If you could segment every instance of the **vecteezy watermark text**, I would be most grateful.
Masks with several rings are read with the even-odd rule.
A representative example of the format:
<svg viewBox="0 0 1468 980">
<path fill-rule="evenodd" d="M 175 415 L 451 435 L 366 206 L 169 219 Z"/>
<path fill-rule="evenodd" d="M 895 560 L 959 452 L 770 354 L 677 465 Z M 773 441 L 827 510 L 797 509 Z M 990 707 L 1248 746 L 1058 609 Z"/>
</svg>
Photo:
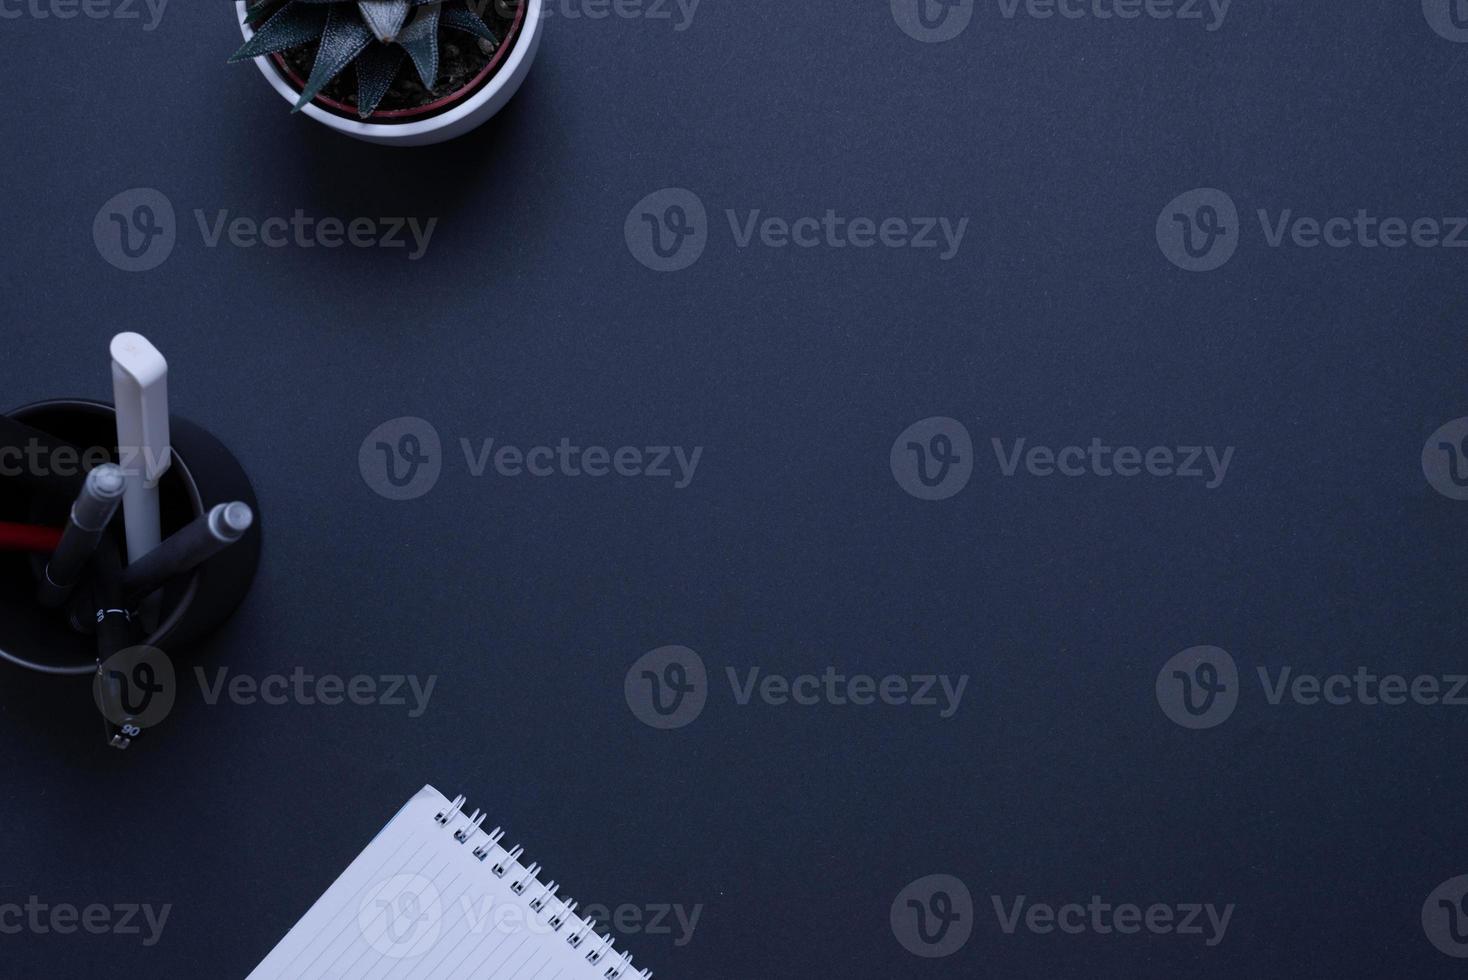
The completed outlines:
<svg viewBox="0 0 1468 980">
<path fill-rule="evenodd" d="M 79 932 L 95 935 L 141 936 L 143 947 L 154 947 L 160 940 L 173 906 L 130 903 L 107 904 L 95 903 L 80 906 L 70 903 L 48 903 L 31 894 L 25 903 L 0 903 L 0 935 L 16 935 L 26 933 L 37 935 L 71 935 Z"/>
<path fill-rule="evenodd" d="M 577 913 L 584 919 L 597 921 L 600 934 L 619 936 L 674 936 L 673 945 L 681 948 L 691 942 L 705 909 L 703 904 L 686 905 L 682 903 L 622 903 L 614 905 L 592 903 L 578 906 Z M 524 932 L 549 935 L 555 932 L 543 916 L 527 915 L 525 907 L 515 902 L 496 901 L 493 897 L 485 897 L 475 903 L 467 895 L 460 898 L 462 917 L 469 932 L 475 935 L 490 931 L 508 934 Z"/>
<path fill-rule="evenodd" d="M 0 0 L 0 20 L 16 20 L 20 19 L 69 21 L 79 18 L 94 20 L 139 21 L 144 32 L 152 32 L 159 26 L 170 0 Z"/>
<path fill-rule="evenodd" d="M 34 477 L 43 479 L 52 477 L 65 478 L 79 476 L 99 466 L 112 461 L 112 453 L 107 448 L 94 446 L 83 448 L 44 442 L 37 438 L 32 438 L 19 445 L 0 446 L 0 478 Z M 142 470 L 135 468 L 124 468 L 124 473 L 134 475 Z"/>
<path fill-rule="evenodd" d="M 666 482 L 678 491 L 691 486 L 704 454 L 704 447 L 646 443 L 620 446 L 586 445 L 569 437 L 527 446 L 500 442 L 495 436 L 480 439 L 460 438 L 459 445 L 468 475 L 476 480 L 492 476 L 505 479 L 646 479 Z M 435 487 L 444 469 L 443 443 L 435 427 L 419 417 L 401 417 L 379 425 L 363 440 L 358 453 L 359 472 L 369 487 L 383 498 L 401 501 L 423 497 Z"/>
<path fill-rule="evenodd" d="M 739 668 L 730 666 L 723 669 L 733 704 L 743 707 L 758 703 L 771 708 L 831 706 L 839 708 L 908 707 L 932 711 L 941 719 L 950 719 L 958 712 L 971 676 L 925 673 L 876 675 L 846 672 L 832 665 L 819 671 L 791 674 L 768 672 L 758 666 Z M 624 677 L 624 696 L 633 715 L 650 727 L 667 730 L 685 727 L 700 716 L 711 693 L 706 666 L 698 653 L 684 646 L 668 646 L 646 653 L 631 666 Z"/>
<path fill-rule="evenodd" d="M 437 674 L 422 678 L 417 675 L 354 675 L 349 677 L 333 674 L 313 674 L 298 666 L 290 675 L 272 674 L 260 678 L 245 674 L 232 674 L 228 668 L 215 668 L 212 680 L 203 667 L 195 666 L 194 672 L 205 703 L 212 706 L 224 700 L 239 706 L 264 705 L 338 706 L 347 704 L 358 706 L 407 707 L 409 718 L 419 718 L 425 713 L 438 680 Z"/>
<path fill-rule="evenodd" d="M 584 941 L 595 936 L 674 936 L 674 945 L 681 947 L 691 943 L 705 906 L 679 903 L 624 903 L 612 906 L 592 904 L 580 907 L 554 901 L 538 906 L 486 897 L 477 900 L 466 894 L 460 895 L 454 908 L 431 879 L 419 874 L 398 874 L 379 881 L 368 888 L 359 902 L 357 925 L 364 940 L 380 954 L 391 959 L 422 958 L 436 947 L 449 918 L 458 923 L 457 929 L 495 947 L 517 936 L 558 936 Z M 443 967 L 445 951 L 437 953 L 438 966 Z"/>
<path fill-rule="evenodd" d="M 1087 903 L 1069 902 L 1058 904 L 1030 901 L 1025 894 L 1007 898 L 991 894 L 990 900 L 1001 931 L 1006 935 L 1013 935 L 1022 930 L 1039 935 L 1056 933 L 1067 935 L 1128 936 L 1143 933 L 1156 936 L 1202 937 L 1206 946 L 1215 947 L 1223 941 L 1235 910 L 1233 902 L 1220 907 L 1212 903 L 1111 903 L 1094 894 Z"/>
<path fill-rule="evenodd" d="M 994 437 L 990 439 L 996 473 L 1002 478 L 1173 478 L 1199 481 L 1207 491 L 1222 487 L 1235 454 L 1235 447 L 1196 444 L 1154 445 L 1117 445 L 1100 437 L 1063 445 L 1032 444 L 1027 437 Z M 895 480 L 908 494 L 923 500 L 944 500 L 957 494 L 967 485 L 975 469 L 975 448 L 967 427 L 951 417 L 934 417 L 912 424 L 900 434 L 889 450 L 889 464 Z"/>
<path fill-rule="evenodd" d="M 220 667 L 209 671 L 198 665 L 192 670 L 203 701 L 211 707 L 226 703 L 237 706 L 341 706 L 406 708 L 410 719 L 425 715 L 438 681 L 438 675 L 389 674 L 344 676 L 330 673 L 314 674 L 297 665 L 291 672 L 255 676 Z M 101 664 L 94 678 L 93 692 L 99 711 L 116 725 L 136 725 L 149 729 L 161 723 L 173 711 L 181 685 L 168 654 L 154 647 L 139 646 L 120 651 Z"/>
<path fill-rule="evenodd" d="M 810 673 L 791 676 L 777 673 L 765 673 L 758 666 L 741 670 L 726 666 L 725 672 L 735 703 L 747 706 L 756 699 L 771 707 L 791 705 L 808 707 L 822 705 L 862 707 L 879 704 L 893 707 L 908 706 L 937 709 L 939 718 L 949 719 L 957 712 L 970 679 L 967 674 L 952 678 L 946 674 L 885 675 L 881 677 L 861 673 L 848 675 L 834 667 L 826 667 L 820 674 Z"/>
<path fill-rule="evenodd" d="M 887 215 L 883 216 L 853 215 L 831 207 L 818 214 L 770 215 L 763 208 L 731 209 L 723 211 L 734 249 L 742 251 L 757 247 L 774 250 L 885 251 L 910 250 L 935 253 L 940 261 L 949 262 L 960 253 L 969 225 L 969 217 Z M 682 188 L 666 188 L 650 194 L 633 206 L 624 223 L 624 236 L 630 252 L 639 263 L 657 272 L 675 272 L 690 267 L 703 255 L 713 231 L 705 204 L 694 192 Z"/>
<path fill-rule="evenodd" d="M 583 447 L 564 436 L 554 446 L 540 445 L 526 449 L 505 443 L 496 447 L 494 438 L 482 439 L 477 447 L 468 439 L 461 439 L 460 443 L 470 475 L 483 477 L 493 464 L 493 471 L 500 477 L 515 478 L 527 475 L 538 478 L 559 476 L 600 478 L 609 476 L 672 479 L 674 490 L 686 489 L 692 482 L 703 453 L 703 447 L 661 446 Z"/>
<path fill-rule="evenodd" d="M 1380 214 L 1369 208 L 1357 208 L 1351 213 L 1308 215 L 1287 207 L 1282 209 L 1258 208 L 1255 215 L 1263 244 L 1271 250 L 1360 250 L 1447 249 L 1468 248 L 1468 216 L 1432 215 L 1411 217 Z M 1230 195 L 1215 188 L 1200 188 L 1180 194 L 1163 209 L 1156 222 L 1156 238 L 1163 255 L 1177 267 L 1194 272 L 1211 272 L 1227 264 L 1241 246 L 1247 227 Z"/>
<path fill-rule="evenodd" d="M 1013 478 L 1022 468 L 1027 475 L 1042 478 L 1058 475 L 1066 477 L 1173 477 L 1205 480 L 1204 487 L 1212 491 L 1222 485 L 1235 450 L 1231 445 L 1220 450 L 1212 446 L 1109 446 L 1100 437 L 1093 437 L 1088 444 L 1053 447 L 1041 445 L 1027 446 L 1027 439 L 1019 438 L 1007 443 L 996 436 L 991 441 L 1001 475 Z"/>
<path fill-rule="evenodd" d="M 1000 935 L 1011 936 L 1024 932 L 1039 935 L 1129 937 L 1134 935 L 1197 937 L 1209 948 L 1222 944 L 1236 909 L 1236 905 L 1195 902 L 1113 902 L 1093 893 L 1087 901 L 1035 901 L 1025 894 L 1009 896 L 990 894 L 989 900 Z M 890 908 L 890 925 L 899 943 L 910 952 L 929 959 L 953 955 L 968 942 L 977 923 L 978 914 L 969 889 L 963 881 L 951 875 L 938 874 L 922 877 L 903 888 Z"/>
<path fill-rule="evenodd" d="M 414 217 L 353 218 L 349 220 L 333 217 L 315 217 L 298 208 L 290 217 L 272 216 L 261 218 L 243 215 L 235 216 L 227 209 L 220 209 L 211 216 L 197 209 L 194 214 L 204 246 L 214 250 L 224 242 L 236 248 L 249 249 L 259 247 L 278 249 L 289 247 L 334 249 L 346 246 L 359 249 L 407 249 L 407 261 L 417 261 L 426 254 L 439 219 L 430 217 L 425 223 Z"/>
<path fill-rule="evenodd" d="M 1002 21 L 1014 21 L 1020 18 L 1041 22 L 1125 24 L 1142 20 L 1175 22 L 1185 25 L 1200 25 L 1211 34 L 1223 27 L 1233 0 L 993 0 L 994 11 Z M 938 43 L 954 39 L 967 30 L 978 9 L 989 4 L 978 0 L 891 0 L 892 13 L 897 25 L 909 36 L 924 43 Z"/>
<path fill-rule="evenodd" d="M 289 214 L 259 216 L 238 214 L 229 209 L 194 209 L 193 216 L 202 247 L 214 250 L 226 245 L 240 249 L 337 249 L 341 248 L 401 250 L 408 261 L 418 261 L 426 254 L 440 219 L 409 217 L 356 217 L 316 216 L 298 208 Z M 134 188 L 114 196 L 99 209 L 93 221 L 93 241 L 101 257 L 116 269 L 133 273 L 155 270 L 171 256 L 179 240 L 179 222 L 171 199 L 154 188 Z"/>
<path fill-rule="evenodd" d="M 863 249 L 878 247 L 889 249 L 939 249 L 938 259 L 947 262 L 957 256 L 969 224 L 967 216 L 952 221 L 947 217 L 847 217 L 830 208 L 821 216 L 786 217 L 782 216 L 765 216 L 760 208 L 741 212 L 731 209 L 725 212 L 734 243 L 740 249 L 747 249 L 756 243 L 766 248 L 781 249 L 792 247 L 803 249 L 826 248 L 837 250 L 848 248 Z"/>
<path fill-rule="evenodd" d="M 1306 708 L 1397 707 L 1468 708 L 1468 673 L 1430 673 L 1410 675 L 1380 671 L 1367 666 L 1332 672 L 1299 671 L 1287 665 L 1273 668 L 1259 665 L 1254 672 L 1265 704 L 1274 708 L 1290 705 Z M 1242 695 L 1242 679 L 1235 660 L 1225 649 L 1199 645 L 1173 656 L 1156 675 L 1155 690 L 1159 705 L 1169 718 L 1186 729 L 1205 729 L 1219 726 L 1232 715 Z"/>
<path fill-rule="evenodd" d="M 548 20 L 585 21 L 598 22 L 610 19 L 643 21 L 670 24 L 674 32 L 681 33 L 689 29 L 703 0 L 543 0 L 541 16 Z M 516 3 L 506 0 L 470 0 L 470 6 L 482 15 L 493 5 L 503 17 L 514 17 Z"/>
</svg>

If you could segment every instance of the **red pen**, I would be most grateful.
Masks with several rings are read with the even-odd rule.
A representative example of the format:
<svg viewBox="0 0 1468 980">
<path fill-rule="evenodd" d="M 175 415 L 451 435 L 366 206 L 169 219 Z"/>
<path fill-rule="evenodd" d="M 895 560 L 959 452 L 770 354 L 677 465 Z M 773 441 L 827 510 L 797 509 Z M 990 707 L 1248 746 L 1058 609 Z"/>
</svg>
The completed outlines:
<svg viewBox="0 0 1468 980">
<path fill-rule="evenodd" d="M 53 552 L 60 543 L 62 535 L 61 529 L 47 527 L 0 522 L 0 551 L 47 553 Z"/>
</svg>

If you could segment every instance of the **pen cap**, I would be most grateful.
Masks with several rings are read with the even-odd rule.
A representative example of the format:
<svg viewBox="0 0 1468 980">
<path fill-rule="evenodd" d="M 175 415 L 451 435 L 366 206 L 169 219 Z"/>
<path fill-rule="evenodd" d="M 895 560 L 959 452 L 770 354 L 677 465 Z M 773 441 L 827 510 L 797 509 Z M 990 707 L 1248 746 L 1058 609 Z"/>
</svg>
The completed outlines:
<svg viewBox="0 0 1468 980">
<path fill-rule="evenodd" d="M 154 487 L 172 463 L 167 381 L 167 363 L 164 357 L 147 339 L 136 333 L 120 333 L 113 338 L 110 348 L 120 456 L 124 467 L 141 466 L 146 484 Z"/>
<path fill-rule="evenodd" d="M 163 534 L 169 536 L 222 503 L 239 500 L 250 508 L 252 518 L 237 540 L 192 573 L 170 583 L 164 590 L 159 628 L 141 642 L 160 648 L 172 658 L 186 662 L 195 655 L 196 644 L 225 622 L 248 593 L 260 558 L 262 537 L 259 502 L 241 465 L 217 438 L 191 421 L 174 415 L 169 422 L 174 461 L 158 482 Z M 76 632 L 63 616 L 34 602 L 36 584 L 45 564 L 21 556 L 0 554 L 0 650 L 38 671 L 84 676 L 95 672 L 95 642 L 92 636 Z M 92 466 L 115 454 L 118 437 L 113 406 L 100 402 L 65 400 L 34 404 L 9 413 L 9 417 L 47 434 Z M 0 520 L 62 527 L 74 500 L 37 484 L 0 475 Z M 114 533 L 121 523 L 120 515 L 113 523 Z"/>
<path fill-rule="evenodd" d="M 105 464 L 90 471 L 86 476 L 83 492 L 72 506 L 71 519 L 80 529 L 88 531 L 103 531 L 115 514 L 125 489 L 125 481 L 121 468 L 113 464 Z"/>
</svg>

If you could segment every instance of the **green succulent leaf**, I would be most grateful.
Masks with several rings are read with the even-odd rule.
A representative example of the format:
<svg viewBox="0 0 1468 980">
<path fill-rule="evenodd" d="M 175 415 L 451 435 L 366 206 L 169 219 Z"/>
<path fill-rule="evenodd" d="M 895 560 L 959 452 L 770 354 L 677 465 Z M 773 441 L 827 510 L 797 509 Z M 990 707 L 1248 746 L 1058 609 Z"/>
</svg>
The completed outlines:
<svg viewBox="0 0 1468 980">
<path fill-rule="evenodd" d="M 381 42 L 388 43 L 395 41 L 403 27 L 412 8 L 410 0 L 358 0 L 358 6 L 367 25 Z"/>
<path fill-rule="evenodd" d="M 327 11 L 319 7 L 292 2 L 288 4 L 266 22 L 231 58 L 231 63 L 292 48 L 319 38 L 328 25 Z"/>
<path fill-rule="evenodd" d="M 443 4 L 437 2 L 425 4 L 399 36 L 398 41 L 412 59 L 421 81 L 426 88 L 433 89 L 437 83 L 439 60 L 439 24 Z"/>
<path fill-rule="evenodd" d="M 281 9 L 282 5 L 281 0 L 258 0 L 247 8 L 245 23 L 253 29 L 258 29 L 261 23 L 267 20 Z"/>
<path fill-rule="evenodd" d="M 402 72 L 404 60 L 412 60 L 418 78 L 429 91 L 437 88 L 440 66 L 440 28 L 470 34 L 485 41 L 491 53 L 504 42 L 483 16 L 492 0 L 248 0 L 244 21 L 255 33 L 229 60 L 239 61 L 316 44 L 315 61 L 294 109 L 300 111 L 355 62 L 357 78 L 357 111 L 364 120 L 373 115 Z"/>
<path fill-rule="evenodd" d="M 358 81 L 358 116 L 365 120 L 373 114 L 396 78 L 406 57 L 406 51 L 398 45 L 376 43 L 370 45 L 356 61 L 356 69 Z"/>
<path fill-rule="evenodd" d="M 501 40 L 479 15 L 466 7 L 451 6 L 442 11 L 442 22 L 445 27 L 473 34 L 490 42 L 494 48 L 498 48 Z"/>
<path fill-rule="evenodd" d="M 293 111 L 301 110 L 365 50 L 373 40 L 373 34 L 356 14 L 355 8 L 348 4 L 340 3 L 331 6 L 312 71 Z"/>
</svg>

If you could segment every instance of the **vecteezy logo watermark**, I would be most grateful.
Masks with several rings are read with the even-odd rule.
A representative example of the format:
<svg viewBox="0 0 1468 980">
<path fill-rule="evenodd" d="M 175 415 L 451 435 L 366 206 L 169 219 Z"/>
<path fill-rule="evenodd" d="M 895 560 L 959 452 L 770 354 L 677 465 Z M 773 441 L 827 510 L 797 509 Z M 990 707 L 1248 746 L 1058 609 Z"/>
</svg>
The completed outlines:
<svg viewBox="0 0 1468 980">
<path fill-rule="evenodd" d="M 316 217 L 298 208 L 289 216 L 277 215 L 260 218 L 218 209 L 211 215 L 202 209 L 194 209 L 193 214 L 203 248 L 214 250 L 226 244 L 239 249 L 383 248 L 405 250 L 408 261 L 419 261 L 426 253 L 438 223 L 439 218 L 393 217 Z M 173 204 L 160 190 L 140 188 L 123 192 L 105 203 L 94 219 L 93 238 L 100 255 L 108 263 L 125 272 L 145 272 L 158 268 L 170 257 L 178 240 L 178 227 Z"/>
<path fill-rule="evenodd" d="M 442 929 L 443 909 L 440 894 L 432 881 L 418 875 L 396 875 L 370 889 L 360 902 L 357 923 L 363 939 L 381 955 L 394 959 L 403 959 L 423 955 L 436 943 Z"/>
<path fill-rule="evenodd" d="M 974 457 L 971 435 L 962 423 L 948 417 L 933 417 L 915 423 L 902 432 L 892 445 L 889 457 L 891 470 L 899 486 L 909 494 L 919 499 L 936 501 L 952 497 L 966 487 L 973 473 Z"/>
<path fill-rule="evenodd" d="M 1429 216 L 1412 218 L 1374 214 L 1369 208 L 1358 208 L 1353 215 L 1318 216 L 1297 215 L 1292 207 L 1276 211 L 1261 207 L 1255 212 L 1264 244 L 1271 249 L 1293 248 L 1312 250 L 1324 247 L 1336 250 L 1357 248 L 1369 250 L 1432 249 L 1468 248 L 1468 216 Z M 1155 233 L 1161 252 L 1176 266 L 1194 272 L 1212 272 L 1228 262 L 1241 244 L 1244 228 L 1232 198 L 1218 189 L 1204 188 L 1184 193 L 1168 204 L 1159 216 Z"/>
<path fill-rule="evenodd" d="M 891 0 L 892 13 L 897 24 L 907 35 L 918 41 L 926 43 L 939 43 L 954 39 L 967 29 L 974 15 L 975 0 Z"/>
<path fill-rule="evenodd" d="M 442 444 L 437 430 L 427 421 L 414 417 L 402 417 L 380 424 L 362 441 L 358 456 L 359 470 L 368 487 L 384 498 L 396 501 L 406 501 L 424 496 L 436 486 L 442 471 L 443 461 Z"/>
<path fill-rule="evenodd" d="M 1158 673 L 1155 686 L 1156 698 L 1166 716 L 1182 727 L 1198 730 L 1216 727 L 1228 719 L 1236 708 L 1239 696 L 1239 680 L 1236 662 L 1226 650 L 1212 646 L 1198 646 L 1182 651 L 1170 659 Z"/>
<path fill-rule="evenodd" d="M 1141 19 L 1201 24 L 1211 34 L 1224 26 L 1232 0 L 994 0 L 998 15 L 1005 21 L 1013 21 L 1022 16 L 1030 20 L 1066 22 L 1092 21 L 1102 23 L 1129 22 Z M 893 16 L 901 29 L 915 40 L 930 43 L 952 40 L 966 30 L 974 14 L 976 0 L 891 0 Z"/>
<path fill-rule="evenodd" d="M 690 267 L 702 256 L 707 244 L 710 230 L 706 209 L 697 195 L 683 188 L 666 188 L 648 195 L 636 204 L 627 216 L 624 233 L 630 253 L 644 266 L 657 272 L 676 272 Z"/>
<path fill-rule="evenodd" d="M 974 907 L 971 894 L 964 882 L 950 875 L 939 874 L 922 877 L 903 888 L 892 904 L 889 916 L 892 931 L 899 943 L 909 952 L 924 958 L 942 958 L 957 952 L 969 941 L 974 927 Z"/>
<path fill-rule="evenodd" d="M 178 687 L 171 659 L 161 650 L 146 646 L 137 646 L 120 651 L 101 663 L 93 677 L 93 699 L 99 710 L 108 721 L 122 729 L 127 738 L 161 723 L 171 712 L 175 703 Z M 130 614 L 121 610 L 105 610 L 109 614 L 118 613 L 130 619 Z"/>
<path fill-rule="evenodd" d="M 1287 704 L 1308 708 L 1325 707 L 1395 707 L 1409 705 L 1424 707 L 1468 707 L 1468 674 L 1424 674 L 1412 676 L 1379 672 L 1362 665 L 1352 671 L 1327 674 L 1300 672 L 1287 665 L 1276 669 L 1259 666 L 1255 672 L 1266 705 L 1277 708 Z M 1170 659 L 1157 676 L 1155 688 L 1159 705 L 1168 717 L 1181 726 L 1192 729 L 1212 728 L 1223 723 L 1233 712 L 1241 695 L 1242 681 L 1231 655 L 1216 647 L 1204 646 L 1189 649 Z"/>
<path fill-rule="evenodd" d="M 490 476 L 508 479 L 587 478 L 640 478 L 668 481 L 674 490 L 685 490 L 694 481 L 705 448 L 664 445 L 584 446 L 566 436 L 555 442 L 525 447 L 488 438 L 475 440 L 460 438 L 459 443 L 469 477 L 479 479 Z M 359 470 L 368 487 L 387 499 L 399 501 L 423 497 L 438 483 L 443 467 L 442 445 L 436 429 L 424 419 L 407 417 L 392 420 L 374 429 L 359 447 Z"/>
<path fill-rule="evenodd" d="M 1446 423 L 1431 435 L 1424 445 L 1421 458 L 1422 470 L 1430 486 L 1440 494 L 1454 500 L 1468 500 L 1468 416 Z"/>
<path fill-rule="evenodd" d="M 968 217 L 851 217 L 829 208 L 824 214 L 789 217 L 766 215 L 762 209 L 724 210 L 734 247 L 742 251 L 756 246 L 776 250 L 790 249 L 867 250 L 879 247 L 888 250 L 936 250 L 941 261 L 948 262 L 958 255 L 969 225 Z M 630 252 L 642 265 L 659 272 L 674 272 L 688 268 L 703 255 L 712 231 L 704 203 L 690 191 L 671 187 L 651 194 L 632 208 L 623 229 Z"/>
<path fill-rule="evenodd" d="M 1026 436 L 1012 439 L 995 436 L 990 439 L 997 475 L 1002 478 L 1028 477 L 1033 478 L 1174 478 L 1198 480 L 1210 491 L 1223 486 L 1236 451 L 1233 446 L 1192 445 L 1114 446 L 1095 436 L 1085 443 L 1056 446 L 1030 443 Z M 974 464 L 974 451 L 968 430 L 958 421 L 945 417 L 934 417 L 917 422 L 899 435 L 889 451 L 889 464 L 897 484 L 915 498 L 939 501 L 954 496 L 969 483 Z"/>
<path fill-rule="evenodd" d="M 159 191 L 151 188 L 137 188 L 119 193 L 104 204 L 95 217 L 93 227 L 93 240 L 102 258 L 117 269 L 131 273 L 151 271 L 164 263 L 172 253 L 177 239 L 176 215 L 171 201 Z"/>
<path fill-rule="evenodd" d="M 1219 908 L 1213 903 L 1111 903 L 1094 894 L 1087 903 L 1071 902 L 1059 904 L 1032 902 L 1023 894 L 1008 900 L 999 895 L 990 895 L 991 903 L 1003 934 L 1012 936 L 1022 929 L 1038 936 L 1059 933 L 1065 935 L 1129 936 L 1144 933 L 1154 936 L 1202 937 L 1206 946 L 1216 948 L 1224 939 L 1236 907 L 1232 902 Z"/>
<path fill-rule="evenodd" d="M 1239 243 L 1239 221 L 1236 205 L 1226 193 L 1212 188 L 1200 188 L 1178 196 L 1163 209 L 1157 220 L 1156 237 L 1163 254 L 1175 265 L 1188 271 L 1205 272 L 1219 268 L 1231 259 Z"/>
<path fill-rule="evenodd" d="M 1468 0 L 1422 0 L 1423 11 L 1428 23 L 1437 34 L 1450 41 L 1461 43 L 1468 43 Z"/>
<path fill-rule="evenodd" d="M 733 704 L 743 707 L 758 702 L 771 708 L 829 706 L 862 708 L 879 704 L 892 707 L 912 707 L 935 710 L 941 719 L 950 719 L 957 713 L 970 679 L 969 675 L 922 674 L 874 676 L 865 674 L 847 674 L 830 665 L 821 671 L 794 675 L 769 673 L 757 666 L 742 669 L 730 666 L 724 670 Z M 702 713 L 711 690 L 703 658 L 687 647 L 671 646 L 655 650 L 638 659 L 624 677 L 624 696 L 634 716 L 652 727 L 662 729 L 684 728 Z"/>
<path fill-rule="evenodd" d="M 1432 891 L 1424 903 L 1421 912 L 1421 920 L 1424 931 L 1431 944 L 1445 955 L 1456 958 L 1468 958 L 1468 875 L 1461 875 L 1444 882 Z"/>
<path fill-rule="evenodd" d="M 17 935 L 25 933 L 36 935 L 71 935 L 80 931 L 90 935 L 142 936 L 142 946 L 151 948 L 159 943 L 173 906 L 130 903 L 108 904 L 94 903 L 83 906 L 67 903 L 45 903 L 38 896 L 30 895 L 24 905 L 16 903 L 0 903 L 0 935 Z"/>
<path fill-rule="evenodd" d="M 681 646 L 667 646 L 652 651 L 639 658 L 627 672 L 624 682 L 624 696 L 631 711 L 639 720 L 653 728 L 668 730 L 682 728 L 695 721 L 705 708 L 709 692 L 707 673 L 703 660 L 695 651 Z"/>
<path fill-rule="evenodd" d="M 69 21 L 81 17 L 91 20 L 140 21 L 145 32 L 154 32 L 160 23 L 170 0 L 0 0 L 0 20 L 16 20 L 20 19 Z"/>
</svg>

